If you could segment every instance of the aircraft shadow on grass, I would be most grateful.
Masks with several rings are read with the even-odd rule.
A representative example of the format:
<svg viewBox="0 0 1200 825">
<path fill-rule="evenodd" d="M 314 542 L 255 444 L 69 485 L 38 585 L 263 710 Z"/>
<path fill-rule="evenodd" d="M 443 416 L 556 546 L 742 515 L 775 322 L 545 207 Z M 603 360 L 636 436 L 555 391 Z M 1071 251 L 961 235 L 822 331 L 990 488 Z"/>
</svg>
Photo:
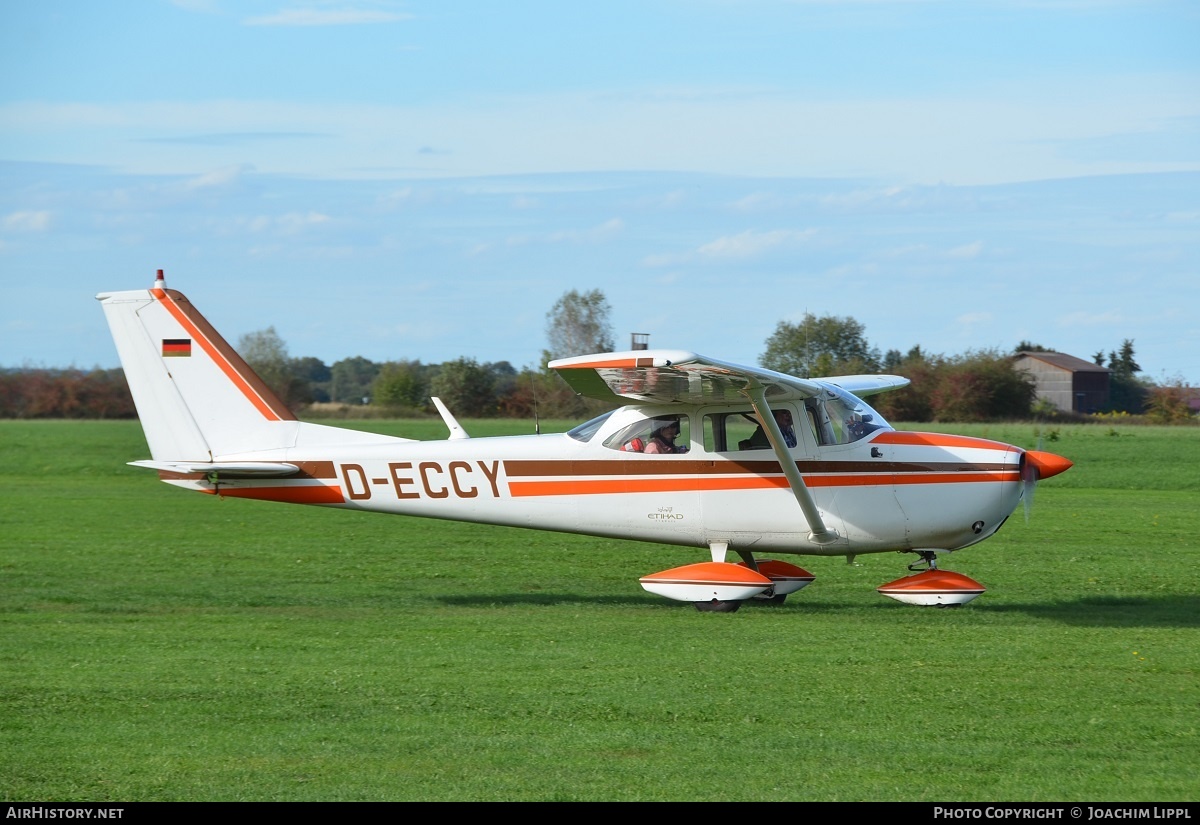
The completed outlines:
<svg viewBox="0 0 1200 825">
<path fill-rule="evenodd" d="M 1163 596 L 1097 596 L 1046 604 L 978 604 L 967 607 L 954 607 L 951 612 L 966 610 L 990 613 L 1018 613 L 1071 626 L 1129 628 L 1143 627 L 1192 628 L 1200 627 L 1200 596 L 1186 595 Z M 436 597 L 436 601 L 449 606 L 476 607 L 488 605 L 499 606 L 578 604 L 671 607 L 649 596 L 601 596 L 544 592 L 540 593 L 501 593 L 486 595 Z M 898 606 L 888 601 L 864 605 L 850 602 L 828 603 L 809 603 L 795 602 L 785 607 L 762 605 L 759 609 L 818 614 L 857 610 L 865 607 L 874 610 L 895 610 Z"/>
<path fill-rule="evenodd" d="M 1017 612 L 1070 625 L 1092 627 L 1129 627 L 1200 628 L 1200 596 L 1181 594 L 1158 596 L 1095 596 L 1049 604 L 1037 604 L 981 605 L 978 609 L 994 612 Z"/>
</svg>

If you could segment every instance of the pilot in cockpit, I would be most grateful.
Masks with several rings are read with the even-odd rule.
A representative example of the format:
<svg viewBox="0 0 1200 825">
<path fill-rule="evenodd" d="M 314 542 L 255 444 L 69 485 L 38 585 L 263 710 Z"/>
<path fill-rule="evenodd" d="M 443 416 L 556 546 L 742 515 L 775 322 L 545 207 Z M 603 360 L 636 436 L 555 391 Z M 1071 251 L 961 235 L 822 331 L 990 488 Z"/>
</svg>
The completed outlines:
<svg viewBox="0 0 1200 825">
<path fill-rule="evenodd" d="M 856 441 L 864 437 L 868 434 L 883 427 L 880 425 L 873 423 L 873 416 L 869 414 L 862 415 L 855 413 L 846 421 L 846 429 L 850 436 L 850 441 Z"/>
<path fill-rule="evenodd" d="M 686 445 L 675 445 L 675 439 L 680 435 L 681 427 L 678 418 L 656 419 L 651 437 L 644 450 L 648 454 L 659 454 L 682 453 L 689 451 Z"/>
</svg>

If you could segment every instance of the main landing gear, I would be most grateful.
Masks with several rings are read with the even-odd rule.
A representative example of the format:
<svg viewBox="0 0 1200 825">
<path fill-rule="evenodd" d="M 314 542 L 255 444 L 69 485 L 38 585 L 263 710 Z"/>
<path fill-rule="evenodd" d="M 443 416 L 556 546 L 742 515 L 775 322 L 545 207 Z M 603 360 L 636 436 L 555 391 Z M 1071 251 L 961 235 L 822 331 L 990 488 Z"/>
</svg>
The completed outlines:
<svg viewBox="0 0 1200 825">
<path fill-rule="evenodd" d="M 700 612 L 735 613 L 745 601 L 775 605 L 782 604 L 787 595 L 809 585 L 816 578 L 804 569 L 786 562 L 771 560 L 756 561 L 748 551 L 737 551 L 744 561 L 733 564 L 724 560 L 728 546 L 722 543 L 710 545 L 713 561 L 687 565 L 642 577 L 640 582 L 647 591 L 676 600 L 692 602 Z"/>
</svg>

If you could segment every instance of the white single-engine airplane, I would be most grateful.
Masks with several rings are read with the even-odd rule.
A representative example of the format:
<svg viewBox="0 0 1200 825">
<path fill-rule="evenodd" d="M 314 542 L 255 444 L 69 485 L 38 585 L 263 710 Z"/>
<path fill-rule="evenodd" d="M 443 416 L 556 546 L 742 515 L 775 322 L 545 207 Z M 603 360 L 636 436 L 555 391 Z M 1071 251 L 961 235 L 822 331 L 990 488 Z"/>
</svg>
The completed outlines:
<svg viewBox="0 0 1200 825">
<path fill-rule="evenodd" d="M 884 595 L 912 605 L 960 606 L 985 590 L 968 576 L 938 569 L 936 556 L 981 542 L 996 532 L 1024 498 L 1027 505 L 1036 481 L 1066 471 L 1072 462 L 1057 455 L 971 437 L 894 430 L 862 398 L 909 384 L 903 376 L 865 375 L 805 379 L 674 350 L 629 351 L 559 359 L 549 364 L 581 395 L 626 405 L 558 434 L 470 438 L 440 401 L 434 400 L 451 433 L 446 441 L 416 441 L 299 421 L 180 292 L 167 289 L 161 269 L 151 289 L 99 294 L 153 459 L 130 463 L 156 470 L 166 483 L 209 494 L 494 524 L 706 548 L 712 559 L 641 577 L 645 590 L 707 611 L 732 612 L 747 600 L 776 604 L 813 581 L 811 573 L 789 562 L 756 558 L 757 554 L 846 556 L 898 551 L 918 555 L 907 576 L 877 588 Z M 730 550 L 742 561 L 725 561 Z"/>
</svg>

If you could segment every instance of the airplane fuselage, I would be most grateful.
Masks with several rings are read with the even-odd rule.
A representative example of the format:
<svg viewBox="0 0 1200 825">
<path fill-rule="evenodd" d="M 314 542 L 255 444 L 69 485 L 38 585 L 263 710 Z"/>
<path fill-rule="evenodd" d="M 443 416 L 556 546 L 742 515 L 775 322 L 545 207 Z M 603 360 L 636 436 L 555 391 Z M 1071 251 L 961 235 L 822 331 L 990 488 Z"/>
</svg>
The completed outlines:
<svg viewBox="0 0 1200 825">
<path fill-rule="evenodd" d="M 237 472 L 216 474 L 160 472 L 164 480 L 187 488 L 225 496 L 309 504 L 702 547 L 724 542 L 734 549 L 833 556 L 916 549 L 953 550 L 976 543 L 996 532 L 1021 499 L 1020 449 L 996 442 L 955 436 L 901 432 L 885 426 L 851 443 L 819 444 L 818 433 L 806 430 L 790 452 L 827 526 L 838 536 L 834 541 L 815 542 L 776 457 L 770 449 L 747 449 L 712 438 L 713 423 L 744 415 L 745 404 L 695 409 L 688 418 L 688 452 L 664 455 L 621 451 L 621 434 L 654 417 L 654 408 L 626 407 L 566 434 L 422 442 L 412 441 L 286 449 L 224 457 L 228 460 L 288 462 L 300 470 L 288 478 L 238 477 Z"/>
</svg>

